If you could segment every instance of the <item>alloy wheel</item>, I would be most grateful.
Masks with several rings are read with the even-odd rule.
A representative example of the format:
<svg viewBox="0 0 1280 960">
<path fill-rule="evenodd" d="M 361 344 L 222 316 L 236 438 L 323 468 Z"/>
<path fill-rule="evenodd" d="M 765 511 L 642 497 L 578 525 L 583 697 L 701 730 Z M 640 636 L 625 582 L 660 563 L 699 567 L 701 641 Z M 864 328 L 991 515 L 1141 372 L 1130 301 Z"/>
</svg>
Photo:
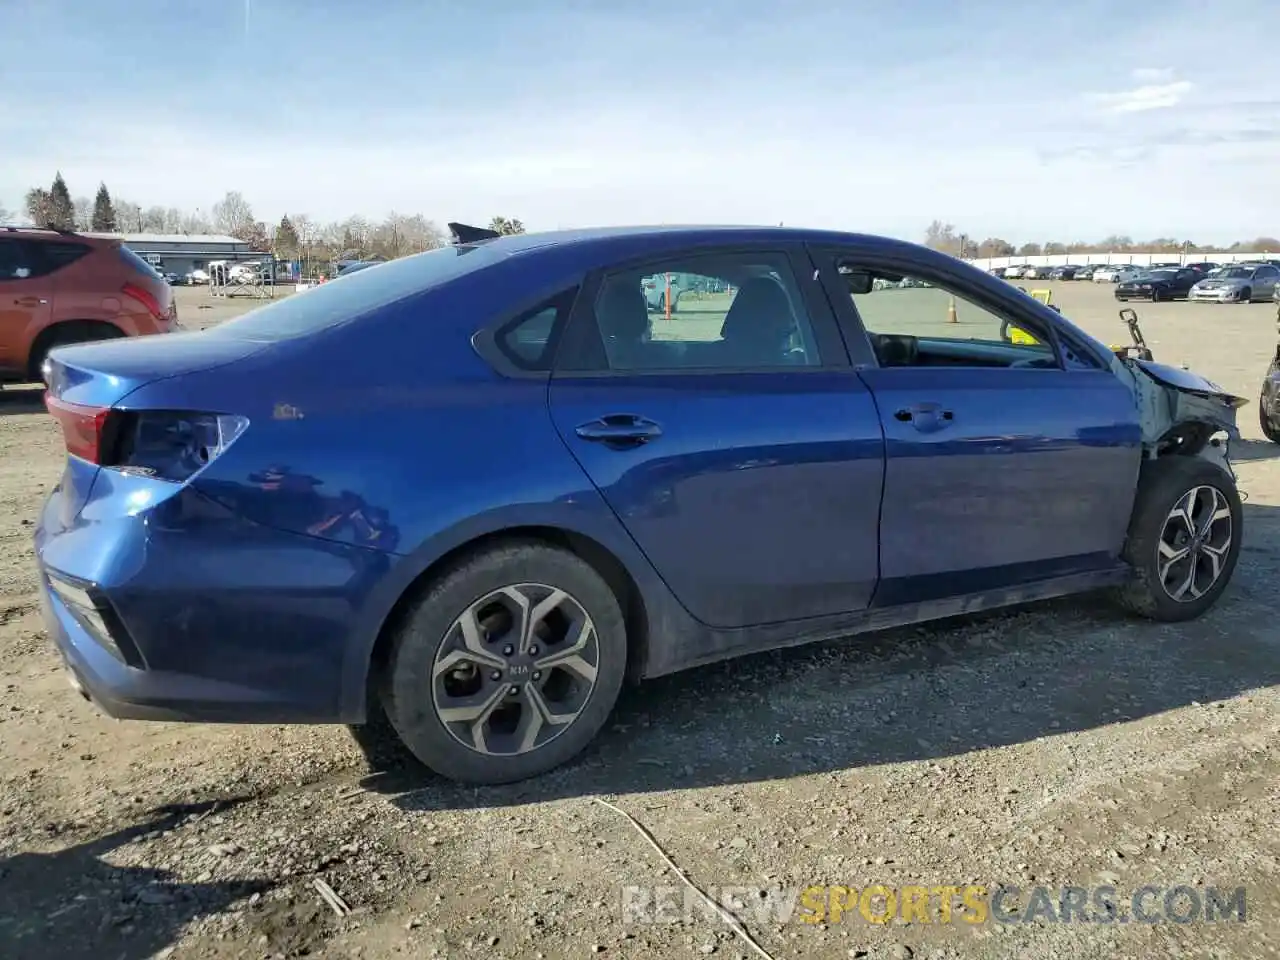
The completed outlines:
<svg viewBox="0 0 1280 960">
<path fill-rule="evenodd" d="M 595 626 L 583 606 L 566 591 L 544 584 L 522 583 L 503 587 L 476 600 L 453 622 L 435 658 L 432 676 L 433 705 L 442 724 L 457 741 L 480 754 L 515 756 L 541 748 L 566 730 L 585 708 L 595 687 L 599 661 L 599 644 Z"/>
<path fill-rule="evenodd" d="M 1193 602 L 1209 591 L 1220 579 L 1231 547 L 1233 534 L 1231 509 L 1223 493 L 1214 486 L 1203 485 L 1187 490 L 1166 516 L 1157 547 L 1157 570 L 1161 587 L 1172 600 L 1183 603 Z"/>
</svg>

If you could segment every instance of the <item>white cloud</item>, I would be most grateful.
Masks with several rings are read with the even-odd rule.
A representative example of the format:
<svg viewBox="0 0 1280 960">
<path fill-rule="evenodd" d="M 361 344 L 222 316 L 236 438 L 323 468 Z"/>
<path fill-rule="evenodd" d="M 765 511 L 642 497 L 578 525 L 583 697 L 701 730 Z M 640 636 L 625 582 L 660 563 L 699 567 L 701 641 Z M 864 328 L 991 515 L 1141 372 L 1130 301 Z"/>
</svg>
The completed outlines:
<svg viewBox="0 0 1280 960">
<path fill-rule="evenodd" d="M 1143 85 L 1122 91 L 1094 94 L 1091 98 L 1103 107 L 1105 112 L 1113 114 L 1123 114 L 1171 108 L 1179 103 L 1195 86 L 1189 81 L 1182 80 L 1163 83 L 1153 83 Z"/>
<path fill-rule="evenodd" d="M 1131 70 L 1131 77 L 1136 84 L 1166 84 L 1173 81 L 1175 73 L 1173 69 L 1165 67 L 1159 68 L 1144 67 Z"/>
</svg>

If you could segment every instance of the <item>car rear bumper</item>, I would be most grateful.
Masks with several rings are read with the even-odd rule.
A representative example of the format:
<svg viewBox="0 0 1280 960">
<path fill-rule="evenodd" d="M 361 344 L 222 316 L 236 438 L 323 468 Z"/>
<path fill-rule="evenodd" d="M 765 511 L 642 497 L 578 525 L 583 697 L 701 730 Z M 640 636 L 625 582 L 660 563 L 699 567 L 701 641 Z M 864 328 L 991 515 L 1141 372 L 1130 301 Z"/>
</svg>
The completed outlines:
<svg viewBox="0 0 1280 960">
<path fill-rule="evenodd" d="M 43 619 L 76 690 L 114 718 L 243 723 L 357 722 L 364 703 L 344 703 L 344 675 L 368 571 L 354 579 L 349 546 L 268 529 L 226 514 L 205 500 L 199 522 L 184 529 L 180 515 L 192 512 L 192 502 L 163 504 L 135 515 L 93 518 L 93 501 L 69 524 L 59 489 L 49 496 L 35 531 Z M 205 499 L 185 490 L 174 500 Z"/>
</svg>

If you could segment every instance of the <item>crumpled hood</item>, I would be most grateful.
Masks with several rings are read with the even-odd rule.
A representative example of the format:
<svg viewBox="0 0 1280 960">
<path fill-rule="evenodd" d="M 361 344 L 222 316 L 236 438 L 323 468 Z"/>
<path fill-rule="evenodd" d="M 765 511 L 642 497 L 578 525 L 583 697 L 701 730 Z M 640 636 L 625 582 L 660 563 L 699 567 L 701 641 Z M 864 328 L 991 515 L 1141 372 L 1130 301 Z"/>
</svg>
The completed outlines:
<svg viewBox="0 0 1280 960">
<path fill-rule="evenodd" d="M 1215 383 L 1200 375 L 1188 370 L 1152 361 L 1134 359 L 1132 363 L 1161 385 L 1198 396 L 1213 397 L 1228 402 L 1234 409 L 1248 402 L 1231 394 Z"/>
</svg>

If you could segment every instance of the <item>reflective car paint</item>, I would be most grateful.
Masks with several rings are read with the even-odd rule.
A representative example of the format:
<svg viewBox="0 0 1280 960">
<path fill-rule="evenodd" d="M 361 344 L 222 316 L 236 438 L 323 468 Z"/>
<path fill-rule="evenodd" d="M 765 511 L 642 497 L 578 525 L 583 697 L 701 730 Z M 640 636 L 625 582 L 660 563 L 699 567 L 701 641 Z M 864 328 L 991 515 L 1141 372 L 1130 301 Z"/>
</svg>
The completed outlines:
<svg viewBox="0 0 1280 960">
<path fill-rule="evenodd" d="M 50 633 L 88 691 L 114 715 L 248 721 L 358 721 L 364 718 L 370 655 L 397 605 L 419 578 L 486 537 L 513 533 L 564 538 L 635 590 L 636 674 L 651 676 L 737 653 L 1114 583 L 1141 442 L 1135 404 L 1108 370 L 1108 349 L 1053 311 L 975 269 L 908 243 L 824 232 L 712 228 L 653 228 L 505 238 L 474 260 L 484 268 L 412 291 L 413 272 L 438 262 L 408 258 L 309 292 L 305 308 L 323 311 L 366 289 L 368 302 L 303 337 L 255 338 L 254 323 L 158 339 L 135 351 L 111 344 L 61 350 L 50 393 L 132 409 L 202 410 L 243 415 L 251 425 L 221 456 L 185 485 L 93 467 L 73 457 L 40 517 L 35 539 Z M 1094 370 L 905 371 L 868 369 L 853 338 L 842 368 L 791 374 L 719 374 L 695 383 L 552 380 L 547 373 L 505 377 L 476 353 L 473 334 L 626 259 L 731 244 L 846 244 L 959 278 L 1031 324 L 1052 325 L 1094 362 Z M 623 408 L 651 416 L 669 430 L 651 449 L 617 455 L 568 439 L 577 423 Z M 132 663 L 108 653 L 50 581 L 73 583 L 102 599 L 134 647 Z M 898 399 L 954 405 L 958 428 L 945 436 L 914 435 L 892 419 Z M 1064 541 L 1046 549 L 1045 524 Z M 387 297 L 387 284 L 404 283 L 404 296 Z M 342 368 L 337 383 L 314 372 Z"/>
</svg>

